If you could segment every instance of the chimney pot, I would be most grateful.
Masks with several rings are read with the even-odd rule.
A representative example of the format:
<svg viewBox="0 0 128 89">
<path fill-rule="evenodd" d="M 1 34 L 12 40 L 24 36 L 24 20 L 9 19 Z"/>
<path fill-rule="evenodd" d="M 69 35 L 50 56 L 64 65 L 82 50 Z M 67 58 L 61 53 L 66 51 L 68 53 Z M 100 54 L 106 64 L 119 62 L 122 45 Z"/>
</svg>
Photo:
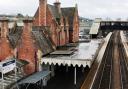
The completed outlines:
<svg viewBox="0 0 128 89">
<path fill-rule="evenodd" d="M 32 17 L 26 16 L 23 20 L 23 22 L 33 22 L 34 19 Z"/>
<path fill-rule="evenodd" d="M 61 3 L 58 1 L 60 0 L 56 0 L 56 2 L 54 4 L 57 9 L 59 14 L 61 14 Z"/>
</svg>

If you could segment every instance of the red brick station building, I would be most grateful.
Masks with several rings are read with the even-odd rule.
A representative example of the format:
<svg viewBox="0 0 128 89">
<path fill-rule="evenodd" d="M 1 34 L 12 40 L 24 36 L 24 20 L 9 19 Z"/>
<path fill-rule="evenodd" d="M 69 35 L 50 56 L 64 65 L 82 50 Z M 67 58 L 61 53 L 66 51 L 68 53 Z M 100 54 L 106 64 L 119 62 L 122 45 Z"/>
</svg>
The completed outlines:
<svg viewBox="0 0 128 89">
<path fill-rule="evenodd" d="M 47 4 L 47 0 L 39 0 L 39 5 L 35 14 L 34 17 L 29 17 L 27 16 L 25 17 L 17 15 L 12 19 L 8 16 L 0 16 L 0 61 L 2 61 L 12 57 L 14 57 L 18 59 L 27 61 L 30 63 L 26 66 L 25 66 L 24 70 L 26 74 L 30 74 L 34 72 L 38 71 L 38 67 L 40 59 L 40 55 L 37 54 L 41 53 L 42 54 L 41 57 L 46 55 L 56 50 L 57 47 L 66 45 L 66 44 L 78 42 L 79 36 L 79 23 L 78 10 L 77 5 L 74 7 L 69 7 L 63 8 L 61 7 L 61 3 L 58 1 L 57 1 L 52 5 Z"/>
</svg>

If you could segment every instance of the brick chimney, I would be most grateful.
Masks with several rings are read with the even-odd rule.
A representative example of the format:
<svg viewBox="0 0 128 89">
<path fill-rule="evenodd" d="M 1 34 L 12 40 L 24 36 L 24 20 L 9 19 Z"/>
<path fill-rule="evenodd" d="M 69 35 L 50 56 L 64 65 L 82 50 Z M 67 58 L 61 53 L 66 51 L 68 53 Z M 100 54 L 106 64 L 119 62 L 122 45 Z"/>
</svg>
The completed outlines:
<svg viewBox="0 0 128 89">
<path fill-rule="evenodd" d="M 27 16 L 27 17 L 24 18 L 23 23 L 24 21 L 24 26 L 22 35 L 22 39 L 21 48 L 20 46 L 18 53 L 19 51 L 18 56 L 18 58 L 21 59 L 28 61 L 29 63 L 26 67 L 25 65 L 24 71 L 26 74 L 30 74 L 34 72 L 35 72 L 35 47 L 33 42 L 32 31 L 32 26 L 33 18 L 31 18 Z"/>
<path fill-rule="evenodd" d="M 0 42 L 0 61 L 6 60 L 6 58 L 9 58 L 13 56 L 13 49 L 11 48 L 8 40 L 7 37 L 9 31 L 8 26 L 8 19 L 6 17 L 2 17 L 1 19 L 0 17 L 0 28 L 1 30 L 0 35 L 1 33 Z"/>
<path fill-rule="evenodd" d="M 8 19 L 5 17 L 1 18 L 0 17 L 1 29 L 1 38 L 7 38 L 8 32 Z"/>
<path fill-rule="evenodd" d="M 43 26 L 41 25 L 46 26 L 46 16 L 47 4 L 47 0 L 39 0 L 39 26 Z"/>
<path fill-rule="evenodd" d="M 59 0 L 56 0 L 56 2 L 54 4 L 57 9 L 58 13 L 61 14 L 61 2 L 60 4 Z"/>
</svg>

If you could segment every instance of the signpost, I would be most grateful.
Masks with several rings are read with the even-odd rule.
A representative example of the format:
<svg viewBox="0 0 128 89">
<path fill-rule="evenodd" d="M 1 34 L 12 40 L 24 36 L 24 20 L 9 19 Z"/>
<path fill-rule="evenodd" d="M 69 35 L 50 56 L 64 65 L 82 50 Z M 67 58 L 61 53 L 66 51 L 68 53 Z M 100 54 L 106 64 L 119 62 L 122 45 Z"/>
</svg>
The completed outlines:
<svg viewBox="0 0 128 89">
<path fill-rule="evenodd" d="M 5 74 L 13 70 L 14 70 L 14 69 L 16 66 L 16 60 L 10 60 L 2 64 L 2 73 Z"/>
<path fill-rule="evenodd" d="M 2 80 L 2 89 L 4 89 L 4 74 L 8 73 L 16 68 L 16 59 L 12 58 L 14 59 L 7 60 L 0 63 L 0 68 L 1 76 L 0 80 Z"/>
</svg>

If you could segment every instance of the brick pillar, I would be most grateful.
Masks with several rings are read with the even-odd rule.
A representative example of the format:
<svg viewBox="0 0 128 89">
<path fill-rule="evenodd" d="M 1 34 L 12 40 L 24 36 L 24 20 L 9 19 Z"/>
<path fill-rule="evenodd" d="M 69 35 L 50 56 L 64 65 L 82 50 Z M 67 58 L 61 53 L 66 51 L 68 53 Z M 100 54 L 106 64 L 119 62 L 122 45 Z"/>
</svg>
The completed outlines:
<svg viewBox="0 0 128 89">
<path fill-rule="evenodd" d="M 46 16 L 47 4 L 47 0 L 39 0 L 39 26 L 43 26 L 41 25 L 46 26 Z"/>
<path fill-rule="evenodd" d="M 36 63 L 35 58 L 35 49 L 34 40 L 32 36 L 32 25 L 33 19 L 32 19 L 28 17 L 27 17 L 22 21 L 24 22 L 24 26 L 22 35 L 21 39 L 21 43 L 18 50 L 18 58 L 24 60 L 28 61 L 29 63 L 26 67 L 25 65 L 24 72 L 28 75 L 32 73 L 35 72 L 35 67 Z"/>
<path fill-rule="evenodd" d="M 5 17 L 4 17 L 0 19 L 1 27 L 1 37 L 3 38 L 7 38 L 8 30 L 8 19 Z"/>
<path fill-rule="evenodd" d="M 1 31 L 0 44 L 0 61 L 5 60 L 7 58 L 9 58 L 13 56 L 13 50 L 10 46 L 7 36 L 9 31 L 8 30 L 8 19 L 5 17 L 1 18 L 0 19 L 0 25 Z"/>
</svg>

